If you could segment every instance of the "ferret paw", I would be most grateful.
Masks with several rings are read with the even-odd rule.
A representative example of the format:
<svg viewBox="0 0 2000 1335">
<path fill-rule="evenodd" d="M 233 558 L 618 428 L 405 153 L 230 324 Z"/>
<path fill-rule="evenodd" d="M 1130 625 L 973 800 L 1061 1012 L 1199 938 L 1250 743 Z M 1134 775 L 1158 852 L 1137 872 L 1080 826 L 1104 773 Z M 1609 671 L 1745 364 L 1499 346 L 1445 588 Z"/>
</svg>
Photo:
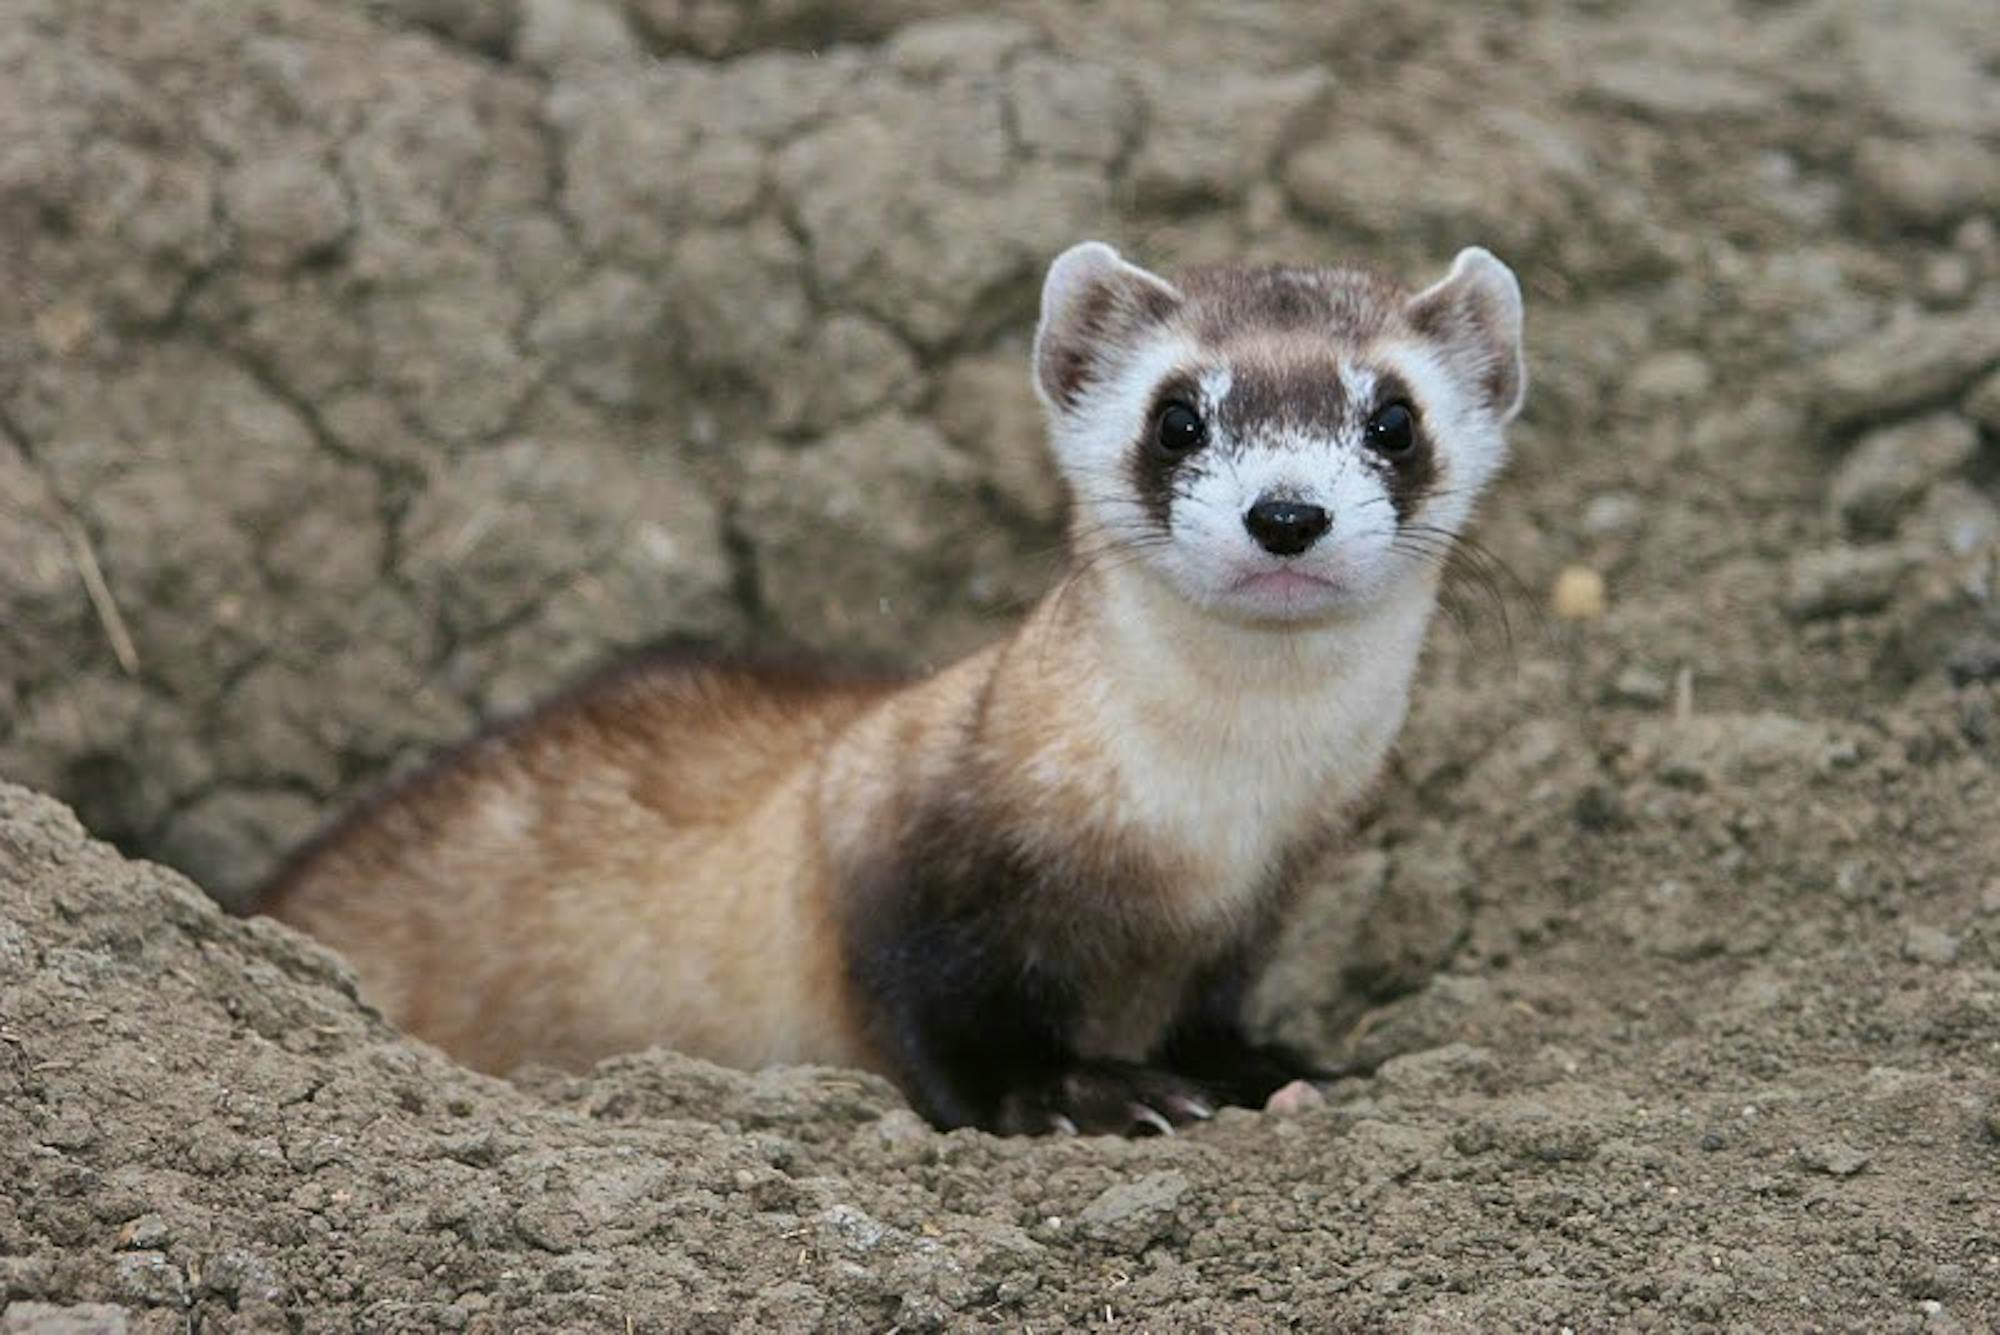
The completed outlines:
<svg viewBox="0 0 2000 1335">
<path fill-rule="evenodd" d="M 1175 1128 L 1213 1116 L 1214 1102 L 1196 1083 L 1161 1070 L 1120 1062 L 1082 1062 L 1015 1090 L 1001 1101 L 996 1128 L 1003 1134 L 1103 1134 L 1141 1136 L 1173 1134 Z"/>
<path fill-rule="evenodd" d="M 1276 1094 L 1300 1083 L 1323 1093 L 1337 1078 L 1354 1072 L 1344 1067 L 1329 1067 L 1281 1045 L 1253 1044 L 1231 1035 L 1218 1039 L 1170 1046 L 1163 1058 L 1173 1069 L 1185 1071 L 1220 1104 L 1263 1109 Z M 1293 1098 L 1307 1097 L 1295 1092 Z"/>
</svg>

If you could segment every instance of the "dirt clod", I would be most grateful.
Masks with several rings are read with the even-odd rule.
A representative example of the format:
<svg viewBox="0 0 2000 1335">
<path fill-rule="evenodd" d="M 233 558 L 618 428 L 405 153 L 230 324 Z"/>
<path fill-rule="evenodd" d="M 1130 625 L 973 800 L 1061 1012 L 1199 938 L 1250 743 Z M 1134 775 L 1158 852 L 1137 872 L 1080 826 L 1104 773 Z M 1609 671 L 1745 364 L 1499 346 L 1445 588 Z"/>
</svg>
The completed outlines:
<svg viewBox="0 0 2000 1335">
<path fill-rule="evenodd" d="M 1833 1141 L 1802 1147 L 1799 1153 L 1801 1162 L 1812 1171 L 1838 1177 L 1850 1177 L 1862 1171 L 1870 1162 L 1871 1155 L 1844 1142 Z"/>
</svg>

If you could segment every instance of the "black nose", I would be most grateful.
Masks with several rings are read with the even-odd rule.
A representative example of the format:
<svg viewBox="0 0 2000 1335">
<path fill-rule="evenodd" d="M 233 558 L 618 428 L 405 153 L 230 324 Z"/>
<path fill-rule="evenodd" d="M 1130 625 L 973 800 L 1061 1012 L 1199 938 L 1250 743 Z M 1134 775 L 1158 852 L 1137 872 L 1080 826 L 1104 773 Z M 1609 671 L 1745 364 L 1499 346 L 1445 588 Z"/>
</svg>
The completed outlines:
<svg viewBox="0 0 2000 1335">
<path fill-rule="evenodd" d="M 1288 557 L 1303 553 L 1330 528 L 1330 518 L 1324 509 L 1315 505 L 1286 501 L 1260 501 L 1247 512 L 1244 519 L 1247 530 L 1265 550 L 1275 555 Z"/>
</svg>

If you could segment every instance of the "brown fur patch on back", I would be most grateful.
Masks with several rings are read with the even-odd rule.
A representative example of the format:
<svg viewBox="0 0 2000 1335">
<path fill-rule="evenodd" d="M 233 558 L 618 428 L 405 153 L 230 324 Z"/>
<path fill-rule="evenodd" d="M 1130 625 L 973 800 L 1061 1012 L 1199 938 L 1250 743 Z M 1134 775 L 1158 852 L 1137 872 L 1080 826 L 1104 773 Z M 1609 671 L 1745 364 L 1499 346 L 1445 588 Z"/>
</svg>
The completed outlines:
<svg viewBox="0 0 2000 1335">
<path fill-rule="evenodd" d="M 607 1054 L 662 1043 L 738 1066 L 777 1060 L 867 1063 L 845 981 L 824 863 L 811 842 L 810 770 L 831 736 L 899 689 L 897 681 L 872 675 L 831 680 L 793 663 L 723 664 L 671 650 L 599 674 L 567 695 L 458 748 L 371 799 L 296 855 L 266 889 L 261 907 L 350 956 L 367 997 L 401 1026 L 477 1068 L 501 1073 L 526 1060 L 578 1069 Z"/>
<path fill-rule="evenodd" d="M 817 712 L 831 694 L 871 702 L 905 686 L 908 676 L 872 664 L 827 664 L 788 654 L 726 655 L 694 642 L 666 640 L 599 667 L 526 711 L 493 720 L 484 730 L 439 751 L 403 775 L 379 785 L 289 854 L 252 895 L 246 912 L 283 916 L 284 901 L 307 870 L 325 851 L 388 832 L 378 829 L 388 808 L 405 804 L 442 811 L 465 799 L 480 769 L 532 739 L 540 744 L 559 738 L 619 749 L 667 742 L 676 731 L 704 738 L 707 729 L 687 726 L 699 718 L 722 722 L 745 711 L 772 736 L 783 736 L 789 714 Z M 690 712 L 677 729 L 672 721 L 685 710 Z M 660 790 L 659 799 L 670 806 L 674 799 Z"/>
</svg>

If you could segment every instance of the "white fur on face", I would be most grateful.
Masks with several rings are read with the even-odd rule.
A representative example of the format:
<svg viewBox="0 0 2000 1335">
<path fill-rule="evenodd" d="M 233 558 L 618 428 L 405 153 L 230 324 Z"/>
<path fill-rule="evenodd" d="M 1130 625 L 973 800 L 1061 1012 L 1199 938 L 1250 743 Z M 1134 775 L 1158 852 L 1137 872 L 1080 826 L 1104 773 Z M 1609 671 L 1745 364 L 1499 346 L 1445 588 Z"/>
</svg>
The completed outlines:
<svg viewBox="0 0 2000 1335">
<path fill-rule="evenodd" d="M 1503 425 L 1482 404 L 1470 397 L 1433 347 L 1420 341 L 1397 340 L 1381 344 L 1371 353 L 1378 364 L 1400 376 L 1421 409 L 1438 461 L 1438 478 L 1411 520 L 1458 534 L 1471 519 L 1479 497 L 1497 475 L 1507 459 Z"/>
<path fill-rule="evenodd" d="M 1079 555 L 1089 560 L 1123 554 L 1202 609 L 1232 618 L 1284 622 L 1337 617 L 1379 602 L 1405 582 L 1433 578 L 1505 457 L 1503 424 L 1519 410 L 1522 388 L 1519 286 L 1504 265 L 1476 247 L 1461 253 L 1445 279 L 1411 298 L 1335 271 L 1246 271 L 1234 294 L 1246 303 L 1215 347 L 1190 332 L 1215 316 L 1215 286 L 1183 292 L 1119 258 L 1109 247 L 1090 242 L 1065 253 L 1051 269 L 1036 346 L 1037 386 L 1049 410 L 1055 454 L 1077 500 Z M 1265 550 L 1245 526 L 1251 508 L 1269 500 L 1316 506 L 1330 518 L 1330 529 L 1305 551 L 1284 557 Z M 1401 467 L 1370 446 L 1366 423 L 1390 393 L 1408 394 L 1429 454 Z M 1202 414 L 1210 432 L 1204 446 L 1168 467 L 1148 450 L 1166 387 Z M 1267 378 L 1235 398 L 1231 390 L 1246 376 Z M 1317 324 L 1300 313 L 1326 302 Z"/>
<path fill-rule="evenodd" d="M 1159 553 L 1159 567 L 1176 586 L 1203 607 L 1260 619 L 1304 619 L 1356 604 L 1375 595 L 1395 562 L 1396 517 L 1381 469 L 1363 459 L 1359 422 L 1328 435 L 1311 435 L 1295 430 L 1260 431 L 1253 440 L 1214 439 L 1203 452 L 1182 465 L 1169 518 L 1172 542 Z M 1332 518 L 1332 529 L 1303 554 L 1278 558 L 1264 550 L 1247 529 L 1244 517 L 1253 506 L 1269 499 L 1321 506 Z"/>
<path fill-rule="evenodd" d="M 1134 486 L 1130 454 L 1144 436 L 1158 385 L 1179 370 L 1198 363 L 1199 348 L 1192 339 L 1162 330 L 1154 332 L 1126 354 L 1110 377 L 1095 385 L 1073 409 L 1051 412 L 1051 444 L 1058 464 L 1068 479 L 1088 536 L 1098 540 L 1117 542 L 1151 535 L 1152 524 Z"/>
<path fill-rule="evenodd" d="M 1351 411 L 1337 426 L 1311 431 L 1282 423 L 1245 423 L 1243 438 L 1232 438 L 1217 420 L 1236 373 L 1188 338 L 1163 329 L 1140 344 L 1071 411 L 1055 417 L 1055 451 L 1077 497 L 1086 551 L 1132 545 L 1139 560 L 1198 606 L 1225 616 L 1257 620 L 1310 620 L 1352 611 L 1378 600 L 1402 580 L 1429 576 L 1452 537 L 1470 520 L 1477 497 L 1505 460 L 1500 425 L 1462 390 L 1433 350 L 1419 340 L 1389 340 L 1338 360 L 1336 373 Z M 1144 448 L 1161 382 L 1191 373 L 1211 438 L 1174 473 L 1165 532 L 1138 494 L 1133 452 Z M 1363 433 L 1382 372 L 1399 377 L 1418 406 L 1435 459 L 1435 479 L 1412 513 L 1399 519 L 1390 489 L 1391 465 L 1368 446 Z M 1245 514 L 1258 502 L 1272 499 L 1319 505 L 1331 516 L 1332 529 L 1306 552 L 1288 559 L 1265 552 L 1245 526 Z"/>
</svg>

